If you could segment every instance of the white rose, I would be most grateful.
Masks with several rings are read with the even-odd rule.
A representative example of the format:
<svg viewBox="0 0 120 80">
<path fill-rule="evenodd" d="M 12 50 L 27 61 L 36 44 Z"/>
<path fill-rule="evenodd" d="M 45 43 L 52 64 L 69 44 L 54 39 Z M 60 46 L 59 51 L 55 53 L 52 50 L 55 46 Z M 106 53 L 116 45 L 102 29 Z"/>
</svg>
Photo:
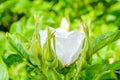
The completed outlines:
<svg viewBox="0 0 120 80">
<path fill-rule="evenodd" d="M 83 43 L 85 36 L 85 34 L 77 31 L 73 31 L 69 32 L 64 30 L 64 29 L 58 28 L 59 29 L 55 29 L 57 30 L 53 29 L 50 30 L 55 30 L 56 31 L 54 35 L 55 35 L 56 43 L 56 51 L 55 49 L 56 53 L 56 54 L 58 58 L 63 65 L 69 65 L 73 63 L 78 57 L 81 52 Z M 45 43 L 47 38 L 47 30 L 42 30 L 44 31 L 40 30 L 41 43 L 42 47 Z"/>
</svg>

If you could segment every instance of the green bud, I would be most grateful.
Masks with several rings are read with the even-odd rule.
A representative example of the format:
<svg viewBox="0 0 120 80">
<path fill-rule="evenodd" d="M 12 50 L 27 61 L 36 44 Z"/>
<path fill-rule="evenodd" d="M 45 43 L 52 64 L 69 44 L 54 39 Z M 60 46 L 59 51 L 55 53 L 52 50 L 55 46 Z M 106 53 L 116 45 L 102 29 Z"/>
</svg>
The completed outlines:
<svg viewBox="0 0 120 80">
<path fill-rule="evenodd" d="M 52 62 L 55 58 L 55 56 L 54 52 L 52 48 L 52 44 L 53 32 L 52 34 L 49 28 L 48 29 L 47 35 L 48 35 L 46 43 L 43 49 L 44 55 L 44 59 L 48 61 L 48 62 Z"/>
<path fill-rule="evenodd" d="M 46 72 L 48 80 L 64 80 L 64 76 L 56 71 L 56 69 L 52 67 L 48 67 L 47 74 Z"/>
</svg>

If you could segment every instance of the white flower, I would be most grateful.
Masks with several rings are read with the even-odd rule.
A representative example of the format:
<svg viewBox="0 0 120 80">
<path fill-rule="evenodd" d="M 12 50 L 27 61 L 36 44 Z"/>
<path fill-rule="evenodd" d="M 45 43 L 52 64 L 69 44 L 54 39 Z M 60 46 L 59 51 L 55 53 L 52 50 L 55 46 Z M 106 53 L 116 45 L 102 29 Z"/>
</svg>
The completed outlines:
<svg viewBox="0 0 120 80">
<path fill-rule="evenodd" d="M 78 57 L 81 52 L 82 48 L 83 40 L 84 42 L 85 34 L 83 33 L 81 33 L 77 31 L 72 31 L 70 32 L 66 31 L 63 29 L 58 28 L 57 30 L 56 28 L 56 31 L 54 35 L 55 35 L 56 43 L 56 54 L 58 58 L 63 65 L 69 65 L 73 63 Z M 45 31 L 40 31 L 41 41 L 42 46 L 44 45 L 47 37 L 47 30 L 43 30 Z"/>
<path fill-rule="evenodd" d="M 68 32 L 62 29 L 56 29 L 55 38 L 56 36 L 56 53 L 58 57 L 58 58 L 61 62 L 63 65 L 69 65 L 75 61 L 78 57 L 82 49 L 82 46 L 85 35 L 82 33 L 75 31 Z"/>
</svg>

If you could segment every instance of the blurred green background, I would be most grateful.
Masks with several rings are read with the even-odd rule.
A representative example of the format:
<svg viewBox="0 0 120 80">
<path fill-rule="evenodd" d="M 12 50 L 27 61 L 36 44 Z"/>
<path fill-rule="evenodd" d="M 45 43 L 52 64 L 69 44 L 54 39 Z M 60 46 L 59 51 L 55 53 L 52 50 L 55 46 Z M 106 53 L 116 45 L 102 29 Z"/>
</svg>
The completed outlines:
<svg viewBox="0 0 120 80">
<path fill-rule="evenodd" d="M 70 29 L 75 29 L 79 27 L 81 17 L 83 17 L 86 22 L 87 23 L 88 23 L 92 32 L 95 32 L 96 35 L 110 31 L 116 30 L 119 29 L 120 23 L 120 1 L 116 0 L 23 0 L 1 0 L 0 3 L 0 30 L 5 31 L 10 31 L 10 29 L 13 25 L 18 25 L 16 24 L 23 25 L 27 25 L 31 26 L 33 22 L 34 25 L 34 21 L 32 18 L 33 15 L 36 15 L 41 17 L 42 19 L 42 27 L 50 26 L 55 27 L 59 27 L 62 16 L 63 17 L 67 18 L 70 24 Z M 19 26 L 15 26 L 17 27 Z"/>
<path fill-rule="evenodd" d="M 31 36 L 35 27 L 35 24 L 36 22 L 34 18 L 35 15 L 39 17 L 41 20 L 40 25 L 39 25 L 41 29 L 43 29 L 50 26 L 55 28 L 60 27 L 60 23 L 63 17 L 65 17 L 67 20 L 69 24 L 69 30 L 75 30 L 75 29 L 79 30 L 80 28 L 81 22 L 81 18 L 87 24 L 90 30 L 90 38 L 92 39 L 101 34 L 111 31 L 115 31 L 120 29 L 120 0 L 0 0 L 0 55 L 2 55 L 5 51 L 5 50 L 10 48 L 7 43 L 5 37 L 5 32 L 14 33 L 19 33 L 28 38 Z M 120 60 L 120 40 L 117 41 L 107 46 L 98 52 L 97 53 L 93 58 L 93 63 L 99 63 L 105 60 L 109 60 L 112 59 L 113 61 L 118 60 Z M 23 69 L 22 69 L 23 71 L 25 70 Z"/>
</svg>

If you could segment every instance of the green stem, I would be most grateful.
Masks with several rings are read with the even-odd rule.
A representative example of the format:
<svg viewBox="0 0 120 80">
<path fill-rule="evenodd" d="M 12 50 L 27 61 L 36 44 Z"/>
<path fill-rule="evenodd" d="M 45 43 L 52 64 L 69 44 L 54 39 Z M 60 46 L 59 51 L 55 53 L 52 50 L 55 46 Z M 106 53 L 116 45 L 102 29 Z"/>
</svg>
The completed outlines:
<svg viewBox="0 0 120 80">
<path fill-rule="evenodd" d="M 80 60 L 77 62 L 80 63 L 78 68 L 78 66 L 77 64 L 78 69 L 77 67 L 77 71 L 74 78 L 72 79 L 74 80 L 78 80 L 79 75 L 82 69 L 84 61 L 86 57 L 86 53 L 84 52 L 86 52 L 84 48 L 82 55 L 81 53 Z"/>
<path fill-rule="evenodd" d="M 110 72 L 112 71 L 110 70 L 106 70 L 108 71 L 105 71 L 100 74 L 96 75 L 95 79 L 93 80 L 99 80 L 101 77 L 102 76 L 105 74 L 109 73 Z"/>
</svg>

